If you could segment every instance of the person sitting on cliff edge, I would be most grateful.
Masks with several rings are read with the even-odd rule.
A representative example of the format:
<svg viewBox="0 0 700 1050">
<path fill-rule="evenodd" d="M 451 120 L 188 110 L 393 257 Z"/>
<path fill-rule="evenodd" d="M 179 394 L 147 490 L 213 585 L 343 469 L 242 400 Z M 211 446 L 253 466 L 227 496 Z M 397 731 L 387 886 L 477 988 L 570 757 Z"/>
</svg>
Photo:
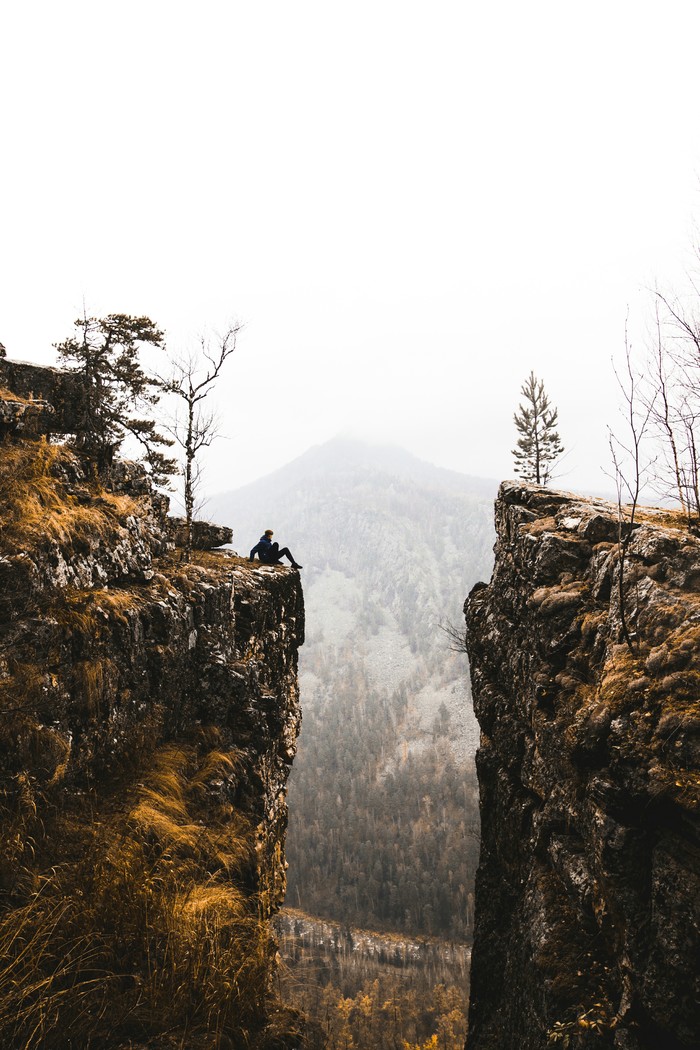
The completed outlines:
<svg viewBox="0 0 700 1050">
<path fill-rule="evenodd" d="M 287 547 L 280 550 L 278 542 L 272 542 L 273 530 L 267 529 L 256 545 L 250 550 L 249 560 L 253 561 L 257 552 L 261 562 L 265 564 L 279 564 L 282 557 L 286 556 L 290 561 L 292 567 L 298 570 L 302 568 L 300 564 L 296 562 L 293 556 Z"/>
</svg>

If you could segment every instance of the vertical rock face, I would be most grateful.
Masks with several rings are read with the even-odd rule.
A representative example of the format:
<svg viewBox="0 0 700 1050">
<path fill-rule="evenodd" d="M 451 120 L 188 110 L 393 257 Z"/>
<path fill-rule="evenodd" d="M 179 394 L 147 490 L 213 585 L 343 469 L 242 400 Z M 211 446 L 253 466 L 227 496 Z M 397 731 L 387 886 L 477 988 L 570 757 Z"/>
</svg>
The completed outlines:
<svg viewBox="0 0 700 1050">
<path fill-rule="evenodd" d="M 285 882 L 282 843 L 286 819 L 286 782 L 300 722 L 297 676 L 297 649 L 303 641 L 304 615 L 298 574 L 287 570 L 249 566 L 224 554 L 206 554 L 186 566 L 168 551 L 158 516 L 142 497 L 140 510 L 119 521 L 106 500 L 95 516 L 99 527 L 79 544 L 45 540 L 38 549 L 7 554 L 0 562 L 3 591 L 0 601 L 0 684 L 6 697 L 26 691 L 14 726 L 6 722 L 6 749 L 0 761 L 6 796 L 13 794 L 21 775 L 38 797 L 62 795 L 62 805 L 89 789 L 96 807 L 118 782 L 121 793 L 130 769 L 138 773 L 161 744 L 190 741 L 207 729 L 215 730 L 218 748 L 236 750 L 239 774 L 219 786 L 258 830 L 259 879 L 268 912 L 283 899 Z M 11 865 L 5 876 L 12 882 Z"/>
<path fill-rule="evenodd" d="M 35 1023 L 47 1027 L 37 1047 L 63 1046 L 61 1032 L 70 1029 L 76 1045 L 159 1046 L 163 1031 L 186 1032 L 192 1047 L 239 1045 L 242 1035 L 265 1028 L 265 1000 L 275 949 L 263 925 L 284 899 L 285 884 L 286 784 L 300 722 L 296 656 L 304 636 L 304 608 L 298 572 L 253 564 L 223 553 L 197 552 L 187 565 L 173 549 L 164 498 L 151 490 L 141 470 L 117 464 L 110 491 L 102 490 L 67 449 L 40 440 L 0 444 L 0 825 L 0 946 L 11 961 L 0 964 L 0 1043 L 20 1046 Z M 23 941 L 45 935 L 44 906 L 55 920 L 42 951 L 12 953 Z M 21 988 L 42 981 L 51 1007 L 13 998 Z M 100 1004 L 112 999 L 122 1005 L 107 1016 Z"/>
<path fill-rule="evenodd" d="M 699 1046 L 700 778 L 698 771 L 700 718 L 700 542 L 659 512 L 643 513 L 631 539 L 620 591 L 616 506 L 510 482 L 502 486 L 496 506 L 498 540 L 491 584 L 476 586 L 465 605 L 474 702 L 483 735 L 477 758 L 481 797 L 482 843 L 476 890 L 476 923 L 471 982 L 468 1050 L 540 1050 L 553 1046 L 675 1050 Z M 627 620 L 632 646 L 623 643 L 621 612 Z"/>
<path fill-rule="evenodd" d="M 83 411 L 83 394 L 80 377 L 73 372 L 6 359 L 5 355 L 0 354 L 0 387 L 13 391 L 9 401 L 26 406 L 30 405 L 33 409 L 22 422 L 24 433 L 29 429 L 35 432 L 64 434 L 77 432 L 80 428 Z M 31 428 L 26 426 L 31 414 L 33 418 Z"/>
</svg>

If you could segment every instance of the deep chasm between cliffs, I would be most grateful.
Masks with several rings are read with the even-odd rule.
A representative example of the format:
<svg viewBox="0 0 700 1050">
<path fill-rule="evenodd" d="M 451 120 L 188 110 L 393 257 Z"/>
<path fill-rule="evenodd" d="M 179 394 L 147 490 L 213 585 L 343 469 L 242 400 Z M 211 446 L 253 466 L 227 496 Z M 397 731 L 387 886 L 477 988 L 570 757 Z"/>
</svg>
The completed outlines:
<svg viewBox="0 0 700 1050">
<path fill-rule="evenodd" d="M 497 542 L 492 580 L 474 588 L 465 605 L 474 705 L 482 729 L 477 761 L 481 797 L 482 839 L 478 879 L 467 1050 L 540 1050 L 554 1046 L 651 1050 L 686 1050 L 699 1045 L 700 805 L 699 744 L 700 724 L 700 543 L 679 517 L 659 510 L 641 511 L 625 558 L 621 600 L 617 506 L 521 483 L 503 483 L 496 505 Z M 621 610 L 630 628 L 630 646 L 623 641 Z"/>
<path fill-rule="evenodd" d="M 167 517 L 167 502 L 135 464 L 114 463 L 107 484 L 66 444 L 46 439 L 46 430 L 71 431 L 66 373 L 2 361 L 0 468 L 0 823 L 0 1044 L 9 1047 L 252 1047 L 296 1045 L 290 1035 L 297 1020 L 270 996 L 277 947 L 267 922 L 283 900 L 285 884 L 286 785 L 300 723 L 296 654 L 304 635 L 304 607 L 298 572 L 251 564 L 224 551 L 197 550 L 186 564 L 175 546 L 178 525 Z M 208 546 L 229 540 L 205 530 Z"/>
</svg>

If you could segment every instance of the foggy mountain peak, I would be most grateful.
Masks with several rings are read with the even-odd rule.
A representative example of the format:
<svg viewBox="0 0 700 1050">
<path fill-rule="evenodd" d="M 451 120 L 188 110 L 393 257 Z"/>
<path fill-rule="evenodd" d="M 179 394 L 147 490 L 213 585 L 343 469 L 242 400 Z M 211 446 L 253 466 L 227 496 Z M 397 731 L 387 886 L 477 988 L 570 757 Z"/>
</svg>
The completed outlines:
<svg viewBox="0 0 700 1050">
<path fill-rule="evenodd" d="M 408 480 L 428 486 L 460 491 L 467 491 L 495 498 L 498 484 L 495 480 L 465 475 L 439 467 L 420 459 L 399 446 L 387 444 L 375 444 L 348 437 L 338 436 L 323 444 L 314 446 L 283 467 L 239 489 L 216 494 L 211 501 L 218 508 L 225 505 L 228 499 L 272 488 L 280 492 L 296 487 L 302 481 L 311 482 L 354 473 L 376 477 L 380 475 Z M 238 497 L 233 502 L 238 505 Z"/>
<path fill-rule="evenodd" d="M 347 887 L 334 866 L 344 856 L 358 857 L 358 842 L 375 838 L 377 813 L 386 809 L 388 794 L 397 793 L 396 816 L 401 829 L 414 828 L 426 794 L 444 799 L 450 826 L 467 827 L 473 818 L 474 783 L 461 795 L 449 778 L 463 779 L 477 744 L 478 729 L 472 711 L 465 655 L 454 652 L 440 624 L 461 622 L 463 599 L 475 581 L 489 578 L 492 559 L 495 483 L 454 473 L 421 461 L 401 448 L 337 438 L 307 451 L 283 469 L 238 490 L 213 497 L 209 504 L 216 520 L 232 527 L 235 547 L 245 556 L 266 527 L 301 561 L 306 617 L 306 642 L 300 654 L 300 686 L 304 724 L 290 784 L 288 849 L 292 900 L 310 912 L 351 919 L 355 924 L 406 923 L 425 929 L 431 924 L 413 912 L 374 911 L 366 899 L 361 863 L 356 859 L 357 906 L 348 911 Z M 455 884 L 468 887 L 475 858 L 460 837 L 450 841 L 446 823 L 426 852 L 460 874 Z M 423 871 L 415 854 L 411 879 L 434 888 L 432 907 L 437 912 L 439 888 L 448 872 Z M 338 795 L 355 799 L 353 820 L 345 820 L 335 801 Z M 323 867 L 320 855 L 327 841 L 339 842 L 330 871 Z M 399 839 L 375 846 L 376 860 L 384 866 Z M 453 936 L 464 936 L 466 930 L 445 917 L 442 927 Z M 453 916 L 465 910 L 461 906 L 446 910 Z M 399 852 L 408 858 L 403 840 Z"/>
</svg>

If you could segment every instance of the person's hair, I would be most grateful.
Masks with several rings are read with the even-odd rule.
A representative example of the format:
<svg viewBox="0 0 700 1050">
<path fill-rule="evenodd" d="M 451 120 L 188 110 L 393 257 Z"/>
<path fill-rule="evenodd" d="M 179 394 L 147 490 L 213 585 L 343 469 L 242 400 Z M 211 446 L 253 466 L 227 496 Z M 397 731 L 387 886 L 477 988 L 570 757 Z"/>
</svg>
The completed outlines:
<svg viewBox="0 0 700 1050">
<path fill-rule="evenodd" d="M 273 530 L 269 529 L 267 529 L 264 534 L 267 535 L 274 535 Z"/>
</svg>

